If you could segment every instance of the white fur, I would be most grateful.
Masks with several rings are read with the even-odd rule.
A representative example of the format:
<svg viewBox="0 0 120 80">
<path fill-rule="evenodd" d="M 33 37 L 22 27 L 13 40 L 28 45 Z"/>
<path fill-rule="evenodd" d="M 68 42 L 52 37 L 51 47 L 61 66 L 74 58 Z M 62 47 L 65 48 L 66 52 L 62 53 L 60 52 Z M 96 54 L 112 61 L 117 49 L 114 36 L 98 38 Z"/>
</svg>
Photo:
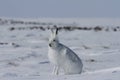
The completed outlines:
<svg viewBox="0 0 120 80">
<path fill-rule="evenodd" d="M 57 35 L 58 31 L 57 33 L 58 30 L 54 32 L 52 29 L 52 33 L 51 36 L 49 40 L 49 46 L 48 57 L 51 63 L 53 63 L 55 66 L 53 72 L 54 74 L 58 75 L 59 74 L 59 70 L 60 68 L 63 69 L 64 73 L 67 74 L 80 74 L 82 71 L 83 65 L 81 60 L 71 49 L 60 43 L 59 42 Z"/>
</svg>

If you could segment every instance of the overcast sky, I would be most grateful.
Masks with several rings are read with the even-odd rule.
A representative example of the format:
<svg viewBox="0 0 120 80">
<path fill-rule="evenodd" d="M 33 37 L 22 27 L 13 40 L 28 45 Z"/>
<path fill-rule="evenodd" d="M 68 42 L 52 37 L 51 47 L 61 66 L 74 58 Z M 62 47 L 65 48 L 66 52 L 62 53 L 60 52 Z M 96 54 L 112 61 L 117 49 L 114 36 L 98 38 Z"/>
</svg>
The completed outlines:
<svg viewBox="0 0 120 80">
<path fill-rule="evenodd" d="M 120 0 L 0 0 L 0 17 L 19 17 L 36 18 L 42 18 L 40 17 L 47 18 L 79 18 L 102 18 L 120 18 Z"/>
</svg>

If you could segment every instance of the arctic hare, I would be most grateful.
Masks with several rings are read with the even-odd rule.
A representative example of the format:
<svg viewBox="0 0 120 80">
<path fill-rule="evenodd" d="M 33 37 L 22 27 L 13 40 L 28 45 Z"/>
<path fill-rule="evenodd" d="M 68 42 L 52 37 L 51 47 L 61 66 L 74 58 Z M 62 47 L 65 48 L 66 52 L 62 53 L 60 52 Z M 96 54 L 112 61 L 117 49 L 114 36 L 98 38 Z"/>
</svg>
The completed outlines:
<svg viewBox="0 0 120 80">
<path fill-rule="evenodd" d="M 71 49 L 64 45 L 60 43 L 59 42 L 57 34 L 58 34 L 58 29 L 53 30 L 52 28 L 51 31 L 51 36 L 49 40 L 49 46 L 48 57 L 51 63 L 53 63 L 55 66 L 53 72 L 55 75 L 58 75 L 60 67 L 62 70 L 63 68 L 64 73 L 68 75 L 71 74 L 80 74 L 82 71 L 83 65 L 81 59 L 75 54 L 76 53 L 71 50 Z"/>
</svg>

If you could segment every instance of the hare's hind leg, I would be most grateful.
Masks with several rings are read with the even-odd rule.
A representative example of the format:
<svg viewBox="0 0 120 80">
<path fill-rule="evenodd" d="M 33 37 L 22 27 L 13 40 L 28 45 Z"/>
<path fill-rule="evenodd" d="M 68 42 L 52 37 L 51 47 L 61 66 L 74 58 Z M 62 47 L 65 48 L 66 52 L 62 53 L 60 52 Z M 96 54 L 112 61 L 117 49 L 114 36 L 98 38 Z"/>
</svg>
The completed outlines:
<svg viewBox="0 0 120 80">
<path fill-rule="evenodd" d="M 58 66 L 54 66 L 53 73 L 53 74 L 58 75 L 59 73 L 59 67 Z"/>
</svg>

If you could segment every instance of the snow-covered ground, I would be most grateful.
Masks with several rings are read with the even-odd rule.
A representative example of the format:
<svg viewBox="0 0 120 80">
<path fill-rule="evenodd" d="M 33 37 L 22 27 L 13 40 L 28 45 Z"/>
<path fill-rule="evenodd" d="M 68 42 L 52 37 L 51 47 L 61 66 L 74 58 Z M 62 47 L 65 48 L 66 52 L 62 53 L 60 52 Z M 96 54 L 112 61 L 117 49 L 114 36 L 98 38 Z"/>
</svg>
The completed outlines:
<svg viewBox="0 0 120 80">
<path fill-rule="evenodd" d="M 120 31 L 115 32 L 113 31 L 105 32 L 107 31 L 101 31 L 97 32 L 93 31 L 84 31 L 80 30 L 68 31 L 61 31 L 59 32 L 59 36 L 60 42 L 68 46 L 77 53 L 78 56 L 82 59 L 84 67 L 83 70 L 82 74 L 72 75 L 64 75 L 62 71 L 61 71 L 60 75 L 56 76 L 57 75 L 52 75 L 53 66 L 49 61 L 47 55 L 48 47 L 48 40 L 50 33 L 49 29 L 45 31 L 39 30 L 18 30 L 10 31 L 9 28 L 13 26 L 17 27 L 21 25 L 1 25 L 0 28 L 0 80 L 120 80 L 120 39 L 119 34 L 120 36 Z M 112 23 L 115 25 L 115 26 L 120 24 L 118 24 Z M 111 21 L 113 20 L 110 20 L 110 24 L 112 24 Z M 60 21 L 56 22 L 59 23 L 59 22 Z"/>
</svg>

